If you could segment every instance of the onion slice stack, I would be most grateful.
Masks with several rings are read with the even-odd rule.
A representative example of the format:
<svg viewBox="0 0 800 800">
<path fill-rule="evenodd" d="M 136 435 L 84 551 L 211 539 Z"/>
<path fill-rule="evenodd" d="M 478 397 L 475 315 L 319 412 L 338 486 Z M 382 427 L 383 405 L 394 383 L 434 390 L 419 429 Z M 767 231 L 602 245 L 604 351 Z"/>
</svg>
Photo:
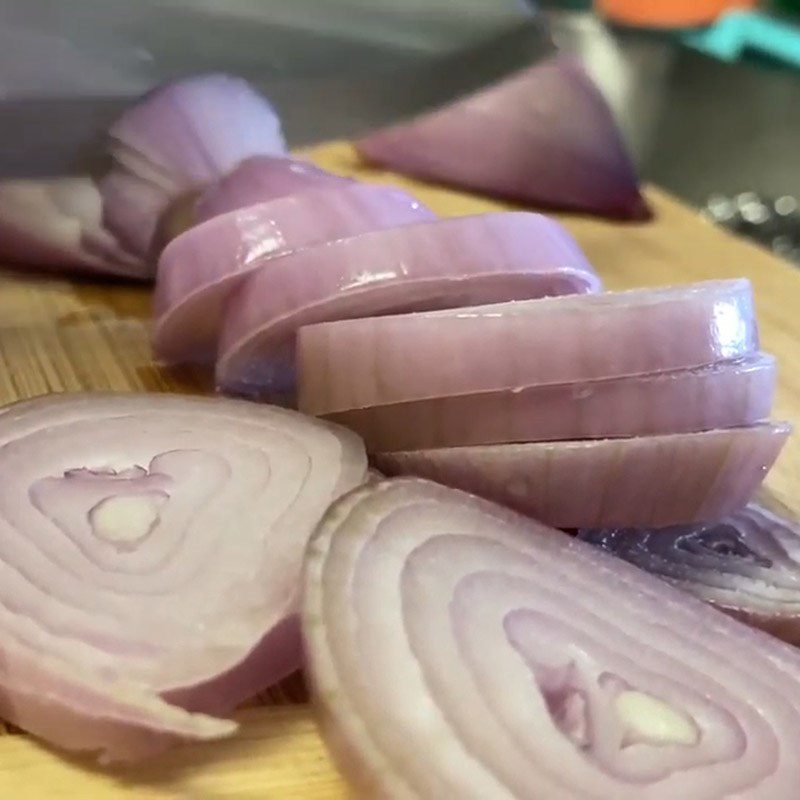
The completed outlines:
<svg viewBox="0 0 800 800">
<path fill-rule="evenodd" d="M 154 345 L 157 356 L 168 362 L 213 362 L 226 299 L 247 273 L 264 266 L 271 257 L 308 246 L 377 230 L 434 219 L 435 215 L 409 194 L 396 189 L 345 182 L 338 184 L 327 180 L 323 188 L 311 189 L 223 214 L 194 227 L 180 235 L 166 247 L 160 258 L 154 300 L 155 326 Z"/>
<path fill-rule="evenodd" d="M 743 507 L 752 497 L 777 458 L 792 429 L 786 423 L 760 424 L 741 428 L 627 438 L 457 447 L 376 454 L 375 465 L 387 475 L 408 474 L 427 478 L 474 493 L 516 509 L 554 527 L 569 528 L 619 525 L 634 526 L 660 526 L 719 519 Z"/>
<path fill-rule="evenodd" d="M 56 269 L 73 269 L 88 273 L 102 273 L 142 279 L 150 276 L 150 269 L 143 261 L 125 249 L 102 224 L 102 200 L 96 184 L 87 176 L 31 180 L 5 180 L 0 183 L 0 258 L 3 262 Z"/>
<path fill-rule="evenodd" d="M 572 238 L 557 222 L 533 213 L 510 212 L 438 220 L 369 233 L 309 248 L 270 260 L 240 283 L 226 307 L 224 324 L 220 336 L 216 376 L 218 386 L 230 392 L 274 397 L 295 391 L 294 336 L 301 326 L 324 321 L 413 310 L 457 307 L 479 303 L 598 291 L 601 282 Z"/>
<path fill-rule="evenodd" d="M 579 537 L 661 578 L 728 613 L 793 644 L 800 645 L 800 525 L 755 503 L 731 515 L 708 524 L 652 529 L 615 529 L 583 530 L 578 533 Z"/>
<path fill-rule="evenodd" d="M 483 800 L 515 797 L 612 800 L 674 800 L 678 798 L 795 800 L 800 774 L 800 656 L 793 648 L 751 629 L 645 573 L 594 548 L 492 504 L 434 484 L 413 480 L 378 483 L 353 492 L 334 506 L 312 540 L 306 564 L 303 627 L 308 663 L 326 738 L 344 771 L 366 797 Z"/>
<path fill-rule="evenodd" d="M 607 216 L 638 219 L 649 217 L 650 212 L 640 193 L 636 173 L 606 101 L 585 70 L 571 58 L 556 55 L 472 95 L 413 120 L 368 134 L 357 143 L 358 150 L 369 160 L 403 173 L 548 207 L 589 212 Z"/>
<path fill-rule="evenodd" d="M 286 157 L 266 156 L 254 156 L 243 161 L 228 174 L 209 186 L 198 198 L 194 206 L 194 219 L 199 223 L 228 212 L 311 189 L 331 188 L 353 184 L 354 180 L 327 172 L 309 162 Z"/>
<path fill-rule="evenodd" d="M 682 433 L 753 424 L 768 417 L 773 406 L 776 378 L 776 361 L 771 355 L 759 354 L 696 368 L 570 383 L 525 386 L 428 398 L 355 408 L 323 415 L 331 421 L 350 427 L 362 436 L 370 452 L 521 442 L 641 436 L 651 434 Z M 300 347 L 301 362 L 306 350 Z"/>
<path fill-rule="evenodd" d="M 757 349 L 758 332 L 750 282 L 743 279 L 701 282 L 692 285 L 557 298 L 380 318 L 351 320 L 306 328 L 301 332 L 299 354 L 301 408 L 309 413 L 324 414 L 391 403 L 484 392 L 619 378 L 692 368 L 752 354 Z"/>
<path fill-rule="evenodd" d="M 366 480 L 366 461 L 361 442 L 349 431 L 284 410 L 231 400 L 145 395 L 55 395 L 6 407 L 0 417 L 0 716 L 60 747 L 99 752 L 103 760 L 129 760 L 151 753 L 178 739 L 210 739 L 230 734 L 236 725 L 218 717 L 299 666 L 298 580 L 305 543 L 331 500 Z"/>
<path fill-rule="evenodd" d="M 244 159 L 256 155 L 284 155 L 285 147 L 278 116 L 269 103 L 244 80 L 221 74 L 197 76 L 167 84 L 156 89 L 124 113 L 109 131 L 114 166 L 101 184 L 104 200 L 105 221 L 109 228 L 139 256 L 148 258 L 159 244 L 156 235 L 166 213 L 186 196 L 227 174 Z"/>
</svg>

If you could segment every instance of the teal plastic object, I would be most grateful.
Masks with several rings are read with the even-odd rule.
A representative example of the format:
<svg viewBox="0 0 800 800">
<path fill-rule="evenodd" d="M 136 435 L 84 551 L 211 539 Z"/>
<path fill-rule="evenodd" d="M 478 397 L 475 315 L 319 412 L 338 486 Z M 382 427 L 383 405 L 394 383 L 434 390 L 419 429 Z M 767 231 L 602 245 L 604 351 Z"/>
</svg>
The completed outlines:
<svg viewBox="0 0 800 800">
<path fill-rule="evenodd" d="M 733 11 L 724 15 L 712 26 L 704 30 L 687 32 L 681 38 L 685 44 L 722 60 L 733 62 L 738 60 L 745 50 L 754 50 L 775 58 L 800 69 L 800 28 L 787 21 L 779 19 L 757 12 Z"/>
</svg>

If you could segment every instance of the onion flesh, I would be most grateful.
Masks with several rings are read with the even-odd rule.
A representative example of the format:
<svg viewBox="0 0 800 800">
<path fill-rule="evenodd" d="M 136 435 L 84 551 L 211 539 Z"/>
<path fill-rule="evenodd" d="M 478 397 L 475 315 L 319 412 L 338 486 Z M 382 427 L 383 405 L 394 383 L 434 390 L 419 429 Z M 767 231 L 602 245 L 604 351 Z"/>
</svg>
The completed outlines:
<svg viewBox="0 0 800 800">
<path fill-rule="evenodd" d="M 91 273 L 102 273 L 137 278 L 149 278 L 149 267 L 125 248 L 102 224 L 102 200 L 97 187 L 89 176 L 65 177 L 30 180 L 5 180 L 0 183 L 0 257 L 4 262 L 63 270 L 70 269 Z"/>
<path fill-rule="evenodd" d="M 295 380 L 294 341 L 299 327 L 329 320 L 433 308 L 445 308 L 516 299 L 598 291 L 602 283 L 572 238 L 557 222 L 536 214 L 512 212 L 437 220 L 351 237 L 277 258 L 247 276 L 230 298 L 219 343 L 220 347 L 216 373 L 218 386 L 228 391 L 250 395 L 293 393 Z"/>
<path fill-rule="evenodd" d="M 722 519 L 700 525 L 647 529 L 607 529 L 578 531 L 580 538 L 653 574 L 744 621 L 796 645 L 800 645 L 800 524 L 753 502 L 745 508 Z"/>
<path fill-rule="evenodd" d="M 531 386 L 583 382 L 690 368 L 750 355 L 758 350 L 758 331 L 750 281 L 742 279 L 700 282 L 692 285 L 554 298 L 371 319 L 355 319 L 306 328 L 300 334 L 300 394 L 302 408 L 310 413 L 323 414 L 390 403 Z"/>
<path fill-rule="evenodd" d="M 366 458 L 355 434 L 285 410 L 228 400 L 167 395 L 108 395 L 53 395 L 4 408 L 0 418 L 0 716 L 61 748 L 96 751 L 104 761 L 131 760 L 157 751 L 177 739 L 217 738 L 231 733 L 236 725 L 218 717 L 299 666 L 298 581 L 304 545 L 330 501 L 366 480 Z"/>
<path fill-rule="evenodd" d="M 543 61 L 474 94 L 412 120 L 370 133 L 356 143 L 361 154 L 371 161 L 403 173 L 543 206 L 593 213 L 617 218 L 646 219 L 651 213 L 640 193 L 636 173 L 607 103 L 587 72 L 572 58 L 559 56 Z"/>
<path fill-rule="evenodd" d="M 329 420 L 355 430 L 364 439 L 369 452 L 568 439 L 580 439 L 688 432 L 749 425 L 767 418 L 771 414 L 776 384 L 776 363 L 774 357 L 762 354 L 697 368 L 567 384 L 540 385 L 447 396 L 350 409 L 326 415 Z M 302 331 L 299 352 L 300 386 L 304 372 Z M 298 407 L 307 411 L 302 395 Z"/>
<path fill-rule="evenodd" d="M 278 116 L 272 106 L 244 80 L 221 74 L 197 76 L 169 83 L 154 90 L 125 112 L 110 128 L 111 151 L 114 167 L 102 184 L 106 225 L 120 238 L 130 244 L 140 257 L 150 257 L 156 244 L 155 235 L 165 214 L 176 201 L 227 174 L 244 159 L 256 155 L 284 155 L 285 147 Z"/>
<path fill-rule="evenodd" d="M 228 174 L 206 188 L 197 200 L 194 207 L 195 221 L 199 223 L 228 212 L 312 189 L 331 188 L 353 184 L 354 180 L 327 172 L 311 163 L 296 159 L 272 156 L 254 156 L 243 161 Z"/>
<path fill-rule="evenodd" d="M 750 501 L 777 458 L 792 428 L 786 423 L 765 423 L 747 427 L 682 434 L 668 434 L 628 438 L 472 446 L 384 453 L 375 455 L 376 466 L 387 475 L 415 475 L 471 492 L 506 505 L 554 527 L 567 528 L 621 526 L 663 526 L 719 519 L 740 509 Z"/>
<path fill-rule="evenodd" d="M 310 545 L 305 572 L 303 631 L 311 681 L 325 737 L 343 770 L 365 797 L 481 800 L 529 797 L 553 800 L 674 800 L 678 798 L 795 800 L 800 773 L 800 655 L 786 645 L 749 628 L 622 561 L 488 502 L 425 481 L 403 480 L 374 484 L 352 492 L 329 511 Z"/>
<path fill-rule="evenodd" d="M 156 354 L 167 362 L 213 362 L 226 300 L 245 275 L 264 266 L 268 259 L 301 248 L 371 231 L 434 219 L 436 215 L 409 194 L 392 188 L 345 183 L 334 186 L 328 181 L 326 188 L 312 189 L 220 215 L 185 232 L 169 244 L 160 257 L 154 301 L 156 320 L 154 343 Z"/>
</svg>

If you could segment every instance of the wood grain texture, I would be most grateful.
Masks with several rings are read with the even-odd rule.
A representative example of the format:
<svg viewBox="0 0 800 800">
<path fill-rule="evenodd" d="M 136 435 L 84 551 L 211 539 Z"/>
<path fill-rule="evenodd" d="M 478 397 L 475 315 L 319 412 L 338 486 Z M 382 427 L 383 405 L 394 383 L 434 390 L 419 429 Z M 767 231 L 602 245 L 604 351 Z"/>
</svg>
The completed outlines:
<svg viewBox="0 0 800 800">
<path fill-rule="evenodd" d="M 64 758 L 23 735 L 0 735 L 0 797 L 28 800 L 55 797 L 67 800 L 117 798 L 244 798 L 338 800 L 348 794 L 327 756 L 307 705 L 273 706 L 240 711 L 241 732 L 230 741 L 181 748 L 155 761 L 126 771 L 102 772 L 77 759 Z M 96 389 L 198 392 L 210 390 L 209 377 L 201 369 L 174 374 L 153 364 L 148 339 L 149 290 L 128 285 L 47 278 L 0 270 L 0 404 L 42 393 Z M 781 371 L 775 417 L 800 421 L 800 272 L 753 245 L 725 234 L 662 192 L 651 188 L 647 194 L 656 211 L 656 220 L 647 224 L 615 224 L 574 216 L 561 216 L 611 289 L 663 285 L 715 278 L 747 276 L 754 282 L 764 347 L 779 356 Z M 413 181 L 360 165 L 348 143 L 333 143 L 306 152 L 323 167 L 368 181 L 405 186 L 441 215 L 459 215 L 506 209 L 509 205 Z M 767 480 L 770 493 L 794 513 L 800 513 L 800 437 L 793 438 Z M 296 678 L 260 698 L 267 703 L 297 702 L 305 696 Z"/>
</svg>

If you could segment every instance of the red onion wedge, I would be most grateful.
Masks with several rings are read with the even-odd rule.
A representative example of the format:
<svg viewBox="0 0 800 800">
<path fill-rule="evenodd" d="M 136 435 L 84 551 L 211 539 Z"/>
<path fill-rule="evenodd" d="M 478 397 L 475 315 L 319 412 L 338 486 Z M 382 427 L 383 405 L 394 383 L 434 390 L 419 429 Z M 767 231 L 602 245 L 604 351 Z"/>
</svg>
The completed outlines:
<svg viewBox="0 0 800 800">
<path fill-rule="evenodd" d="M 651 214 L 639 191 L 636 173 L 610 110 L 601 93 L 584 69 L 570 57 L 556 56 L 528 68 L 488 88 L 410 121 L 366 135 L 356 145 L 365 158 L 403 173 L 539 205 L 623 218 L 646 219 Z"/>
<path fill-rule="evenodd" d="M 704 281 L 693 285 L 558 298 L 372 319 L 358 319 L 307 328 L 300 333 L 300 389 L 301 407 L 310 413 L 322 414 L 391 403 L 541 385 L 573 383 L 683 369 L 750 355 L 758 350 L 758 333 L 751 287 L 747 280 Z"/>
<path fill-rule="evenodd" d="M 229 400 L 166 395 L 108 395 L 54 395 L 6 407 L 0 417 L 0 716 L 61 748 L 96 751 L 104 761 L 129 760 L 155 752 L 177 739 L 212 739 L 232 733 L 234 723 L 217 717 L 299 666 L 298 577 L 306 541 L 330 502 L 367 478 L 363 446 L 353 433 L 286 410 Z"/>
<path fill-rule="evenodd" d="M 343 769 L 365 797 L 480 800 L 539 798 L 550 800 L 795 800 L 800 776 L 800 656 L 793 648 L 751 629 L 649 575 L 590 546 L 485 501 L 421 480 L 375 483 L 351 493 L 330 509 L 309 547 L 305 573 L 303 630 L 310 673 L 326 739 Z"/>
<path fill-rule="evenodd" d="M 136 249 L 137 255 L 150 256 L 154 244 L 154 235 L 166 211 L 182 197 L 227 174 L 244 159 L 254 155 L 283 155 L 286 146 L 280 130 L 280 120 L 271 105 L 244 80 L 220 74 L 198 76 L 170 83 L 156 89 L 123 114 L 110 129 L 111 150 L 115 166 L 103 185 L 105 221 L 113 232 Z"/>
<path fill-rule="evenodd" d="M 154 301 L 156 320 L 154 346 L 158 356 L 169 362 L 213 362 L 226 299 L 247 273 L 263 266 L 271 257 L 307 246 L 381 229 L 434 219 L 435 215 L 409 194 L 393 188 L 344 183 L 335 187 L 329 181 L 327 187 L 302 192 L 224 214 L 188 230 L 168 245 L 160 258 Z"/>
<path fill-rule="evenodd" d="M 291 393 L 294 389 L 294 335 L 301 326 L 336 319 L 554 295 L 599 291 L 602 283 L 573 239 L 557 222 L 533 213 L 510 212 L 437 220 L 367 234 L 322 245 L 273 260 L 248 276 L 231 298 L 220 338 L 220 355 L 217 365 L 217 384 L 225 390 L 251 395 Z"/>
<path fill-rule="evenodd" d="M 330 414 L 325 418 L 353 429 L 363 437 L 369 452 L 570 439 L 638 436 L 652 434 L 688 432 L 749 425 L 767 418 L 771 414 L 776 380 L 775 357 L 761 353 L 750 357 L 699 368 L 576 383 L 532 386 L 434 398 L 353 409 Z M 299 362 L 303 364 L 301 345 Z M 305 410 L 301 399 L 299 410 Z"/>
<path fill-rule="evenodd" d="M 198 223 L 228 212 L 311 189 L 331 188 L 353 184 L 354 180 L 327 172 L 309 162 L 291 158 L 268 156 L 254 156 L 241 162 L 234 170 L 207 188 L 197 200 L 194 208 L 195 218 Z"/>
<path fill-rule="evenodd" d="M 800 525 L 754 503 L 724 519 L 705 524 L 654 529 L 615 529 L 581 530 L 579 537 L 659 577 L 744 621 L 796 645 L 800 645 Z"/>
<path fill-rule="evenodd" d="M 477 446 L 383 453 L 376 456 L 376 467 L 388 475 L 406 474 L 427 478 L 497 501 L 555 527 L 570 528 L 612 526 L 662 526 L 718 519 L 748 504 L 783 447 L 791 429 L 787 423 L 763 424 L 746 427 L 684 434 L 668 434 L 630 438 Z"/>
<path fill-rule="evenodd" d="M 117 240 L 102 224 L 102 200 L 96 184 L 87 176 L 66 177 L 32 180 L 5 180 L 0 183 L 0 259 L 4 262 L 63 270 L 71 269 L 91 273 L 101 273 L 138 278 L 149 278 L 149 269 L 142 261 L 123 248 Z"/>
</svg>

